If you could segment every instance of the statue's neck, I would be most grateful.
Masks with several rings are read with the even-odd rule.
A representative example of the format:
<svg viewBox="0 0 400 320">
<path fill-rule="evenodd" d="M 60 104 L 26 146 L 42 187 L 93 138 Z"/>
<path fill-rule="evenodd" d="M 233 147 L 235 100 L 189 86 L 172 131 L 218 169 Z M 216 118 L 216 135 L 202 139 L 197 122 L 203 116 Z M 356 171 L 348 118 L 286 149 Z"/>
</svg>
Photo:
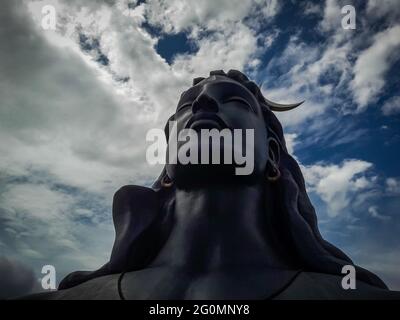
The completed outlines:
<svg viewBox="0 0 400 320">
<path fill-rule="evenodd" d="M 160 265 L 169 265 L 188 268 L 192 270 L 210 270 L 239 267 L 263 267 L 278 268 L 283 267 L 283 263 L 278 257 L 265 231 L 265 218 L 269 213 L 264 198 L 264 189 L 262 185 L 231 185 L 229 186 L 209 186 L 203 189 L 191 190 L 176 189 L 174 214 L 176 220 L 175 225 L 165 245 L 153 264 Z"/>
</svg>

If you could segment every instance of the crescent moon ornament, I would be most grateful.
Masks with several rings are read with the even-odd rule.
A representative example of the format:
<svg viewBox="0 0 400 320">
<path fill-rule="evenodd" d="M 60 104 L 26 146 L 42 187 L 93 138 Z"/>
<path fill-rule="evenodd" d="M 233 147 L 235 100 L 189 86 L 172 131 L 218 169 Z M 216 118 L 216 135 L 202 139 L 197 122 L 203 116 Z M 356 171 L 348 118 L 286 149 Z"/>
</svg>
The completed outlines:
<svg viewBox="0 0 400 320">
<path fill-rule="evenodd" d="M 291 110 L 298 107 L 299 106 L 304 103 L 304 101 L 298 102 L 300 103 L 288 104 L 282 104 L 276 103 L 265 98 L 264 98 L 266 105 L 268 105 L 272 111 L 282 112 Z"/>
</svg>

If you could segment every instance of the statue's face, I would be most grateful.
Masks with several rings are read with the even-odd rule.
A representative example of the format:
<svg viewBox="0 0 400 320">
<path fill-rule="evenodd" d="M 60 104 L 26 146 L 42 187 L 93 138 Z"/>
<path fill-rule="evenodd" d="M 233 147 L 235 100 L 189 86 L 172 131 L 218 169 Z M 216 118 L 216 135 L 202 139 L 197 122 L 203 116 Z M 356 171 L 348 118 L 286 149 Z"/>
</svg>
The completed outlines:
<svg viewBox="0 0 400 320">
<path fill-rule="evenodd" d="M 205 179 L 209 181 L 217 179 L 223 182 L 229 177 L 254 178 L 264 175 L 268 156 L 267 130 L 261 107 L 255 97 L 246 87 L 235 81 L 223 76 L 212 76 L 192 87 L 183 94 L 178 104 L 175 116 L 175 126 L 170 135 L 167 152 L 173 154 L 172 139 L 177 140 L 177 155 L 176 164 L 167 164 L 166 169 L 170 178 L 179 183 L 192 182 Z M 232 138 L 232 143 L 224 143 L 224 139 L 221 139 L 219 145 L 215 145 L 211 139 L 202 138 L 202 132 L 216 129 L 221 133 L 230 134 Z M 179 156 L 179 151 L 193 150 L 197 148 L 198 154 L 198 164 L 188 163 L 183 164 Z M 212 152 L 220 152 L 220 164 L 212 164 Z M 198 139 L 192 136 L 186 140 L 180 141 L 180 134 L 190 133 L 197 135 Z M 232 164 L 227 163 L 224 155 L 225 151 L 232 153 Z M 234 169 L 238 167 L 248 167 L 240 174 Z M 205 151 L 209 152 L 208 156 L 202 157 Z M 206 157 L 209 164 L 203 163 Z M 240 153 L 243 157 L 235 157 Z M 236 138 L 240 135 L 241 140 Z"/>
</svg>

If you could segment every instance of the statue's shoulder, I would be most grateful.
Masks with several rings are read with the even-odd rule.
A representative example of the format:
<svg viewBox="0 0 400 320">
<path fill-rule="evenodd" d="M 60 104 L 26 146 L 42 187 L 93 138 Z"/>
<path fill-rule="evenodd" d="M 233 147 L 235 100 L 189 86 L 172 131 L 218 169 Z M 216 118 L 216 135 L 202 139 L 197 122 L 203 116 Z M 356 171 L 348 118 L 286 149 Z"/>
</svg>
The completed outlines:
<svg viewBox="0 0 400 320">
<path fill-rule="evenodd" d="M 117 229 L 122 222 L 124 226 L 131 217 L 145 217 L 154 216 L 158 209 L 158 197 L 157 192 L 150 188 L 136 185 L 127 185 L 122 187 L 117 191 L 115 193 L 113 197 L 113 216 L 114 224 Z"/>
<path fill-rule="evenodd" d="M 113 251 L 114 251 L 123 243 L 119 243 L 122 239 L 125 243 L 132 243 L 126 239 L 132 239 L 146 227 L 154 219 L 158 212 L 158 197 L 157 192 L 150 188 L 134 185 L 127 185 L 122 187 L 114 194 L 113 201 L 113 221 L 116 232 L 116 240 Z"/>
<path fill-rule="evenodd" d="M 370 285 L 362 281 L 356 280 L 356 289 L 343 289 L 342 284 L 343 276 L 327 274 L 310 272 L 301 272 L 284 291 L 275 297 L 275 299 L 284 300 L 347 300 L 368 299 L 372 300 L 391 299 L 400 299 L 400 292 L 387 290 Z"/>
<path fill-rule="evenodd" d="M 114 210 L 123 207 L 130 206 L 137 207 L 148 204 L 148 205 L 153 204 L 157 197 L 157 193 L 153 189 L 146 187 L 135 185 L 125 185 L 116 191 L 113 197 L 113 204 Z"/>
<path fill-rule="evenodd" d="M 100 277 L 85 282 L 81 284 L 68 289 L 58 290 L 56 291 L 39 293 L 30 295 L 20 298 L 20 300 L 120 300 L 120 297 L 118 289 L 118 281 L 120 274 L 114 274 Z"/>
</svg>

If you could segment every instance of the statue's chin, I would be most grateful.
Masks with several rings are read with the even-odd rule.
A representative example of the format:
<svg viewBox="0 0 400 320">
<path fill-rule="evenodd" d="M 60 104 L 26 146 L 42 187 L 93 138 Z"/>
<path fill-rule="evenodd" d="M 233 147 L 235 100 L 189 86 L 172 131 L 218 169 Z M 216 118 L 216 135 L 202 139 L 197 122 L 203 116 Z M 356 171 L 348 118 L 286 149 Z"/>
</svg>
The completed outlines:
<svg viewBox="0 0 400 320">
<path fill-rule="evenodd" d="M 176 165 L 169 165 L 168 174 L 177 186 L 185 187 L 196 186 L 209 186 L 210 184 L 225 185 L 246 183 L 246 184 L 258 182 L 261 178 L 254 173 L 249 175 L 237 175 L 236 170 L 237 166 L 234 164 L 210 164 L 206 165 L 202 164 L 194 165 L 190 164 L 186 165 L 178 164 Z"/>
<path fill-rule="evenodd" d="M 237 150 L 229 145 L 193 145 L 188 144 L 192 149 L 184 148 L 180 148 L 173 161 L 174 164 L 166 164 L 167 172 L 170 178 L 179 186 L 180 186 L 219 184 L 253 183 L 259 181 L 263 176 L 264 169 L 259 167 L 261 163 L 265 163 L 264 159 L 255 163 L 254 154 L 250 154 L 243 157 L 241 153 L 241 149 Z M 193 155 L 189 152 L 187 158 L 181 158 L 183 152 L 186 155 L 187 150 L 197 150 Z M 214 157 L 219 154 L 219 157 Z M 189 157 L 190 154 L 194 157 Z"/>
</svg>

